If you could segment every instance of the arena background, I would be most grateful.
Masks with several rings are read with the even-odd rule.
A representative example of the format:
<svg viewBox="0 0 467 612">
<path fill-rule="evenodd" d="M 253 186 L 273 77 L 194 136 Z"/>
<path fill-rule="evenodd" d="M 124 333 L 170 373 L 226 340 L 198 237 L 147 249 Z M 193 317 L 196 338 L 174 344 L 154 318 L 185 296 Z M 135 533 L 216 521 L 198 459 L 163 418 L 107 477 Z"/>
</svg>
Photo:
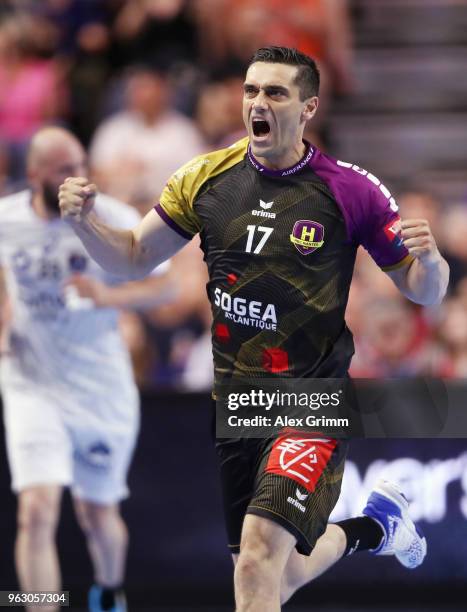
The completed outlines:
<svg viewBox="0 0 467 612">
<path fill-rule="evenodd" d="M 467 0 L 166 0 L 3 0 L 0 4 L 0 196 L 24 187 L 24 154 L 29 137 L 39 126 L 54 122 L 72 129 L 90 149 L 91 170 L 100 187 L 145 212 L 153 203 L 169 174 L 196 153 L 229 144 L 243 134 L 240 119 L 242 66 L 252 50 L 265 43 L 292 43 L 317 56 L 324 76 L 320 114 L 307 135 L 312 142 L 334 156 L 372 171 L 396 194 L 404 216 L 427 216 L 452 272 L 449 298 L 441 308 L 416 308 L 403 301 L 363 252 L 359 258 L 347 315 L 357 343 L 352 375 L 369 377 L 427 375 L 467 379 L 467 78 Z M 211 417 L 208 396 L 211 367 L 208 335 L 210 319 L 205 297 L 203 264 L 195 243 L 174 261 L 173 272 L 178 288 L 171 303 L 152 312 L 122 315 L 122 329 L 131 352 L 137 379 L 143 394 L 141 435 L 130 477 L 131 497 L 123 505 L 131 536 L 127 586 L 131 610 L 232 610 L 231 564 L 226 548 L 215 462 L 209 435 Z M 467 440 L 356 440 L 352 445 L 341 498 L 333 519 L 358 513 L 374 481 L 381 472 L 402 484 L 412 502 L 411 510 L 426 532 L 430 549 L 425 565 L 413 572 L 405 571 L 392 559 L 359 555 L 346 560 L 298 594 L 286 610 L 466 610 L 467 593 Z M 65 588 L 71 591 L 73 609 L 81 608 L 92 577 L 84 545 L 66 498 L 58 536 Z M 155 133 L 135 135 L 153 155 L 142 159 L 128 148 L 119 156 L 123 147 L 111 140 L 118 130 L 106 123 L 116 112 L 144 112 L 146 101 L 162 106 L 161 117 L 155 117 Z M 0 450 L 1 533 L 0 589 L 16 588 L 13 559 L 15 499 L 11 496 L 2 434 Z M 160 136 L 166 114 L 177 112 L 168 140 Z M 14 63 L 23 79 L 19 94 L 6 68 Z"/>
<path fill-rule="evenodd" d="M 177 395 L 144 395 L 142 431 L 130 478 L 131 497 L 123 505 L 131 535 L 127 581 L 130 609 L 194 611 L 232 609 L 231 562 L 227 551 L 214 454 L 209 434 L 211 421 L 209 396 L 203 394 Z M 372 486 L 380 475 L 401 483 L 412 501 L 412 513 L 425 531 L 429 544 L 428 556 L 422 567 L 413 571 L 405 570 L 392 558 L 374 557 L 364 553 L 344 560 L 297 595 L 288 609 L 326 609 L 383 610 L 392 605 L 398 610 L 464 610 L 467 592 L 465 569 L 467 554 L 466 522 L 467 518 L 467 445 L 465 440 L 357 440 L 352 443 L 341 498 L 331 518 L 337 520 L 359 513 Z M 65 588 L 70 591 L 73 609 L 84 603 L 86 592 L 92 577 L 83 540 L 73 518 L 69 499 L 66 499 L 58 536 Z M 2 589 L 13 588 L 16 583 L 13 569 L 14 501 L 9 491 L 9 480 L 4 455 L 2 451 L 0 475 L 0 491 L 2 507 L 0 574 Z"/>
</svg>

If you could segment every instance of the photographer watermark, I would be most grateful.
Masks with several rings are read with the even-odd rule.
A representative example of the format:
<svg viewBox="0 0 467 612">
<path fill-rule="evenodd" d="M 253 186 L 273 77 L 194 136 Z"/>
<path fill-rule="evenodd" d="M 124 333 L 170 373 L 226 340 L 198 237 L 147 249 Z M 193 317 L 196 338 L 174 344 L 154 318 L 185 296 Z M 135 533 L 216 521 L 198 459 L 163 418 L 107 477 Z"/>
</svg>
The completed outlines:
<svg viewBox="0 0 467 612">
<path fill-rule="evenodd" d="M 418 437 L 467 437 L 467 383 L 463 381 L 447 381 L 425 378 L 380 380 L 372 379 L 277 379 L 245 379 L 216 386 L 216 435 L 221 438 L 256 437 L 270 437 L 290 428 L 300 431 L 339 438 Z"/>
<path fill-rule="evenodd" d="M 342 388 L 332 394 L 315 392 L 309 394 L 307 393 L 285 392 L 278 389 L 274 392 L 268 392 L 260 388 L 261 389 L 250 389 L 249 392 L 238 393 L 232 392 L 227 394 L 228 410 L 236 410 L 241 406 L 264 407 L 267 411 L 276 405 L 284 407 L 291 407 L 296 406 L 307 407 L 313 410 L 317 410 L 323 407 L 338 406 L 340 402 L 340 397 L 343 393 Z"/>
<path fill-rule="evenodd" d="M 267 428 L 296 427 L 303 427 L 320 428 L 324 427 L 343 428 L 349 427 L 349 418 L 336 418 L 312 413 L 304 416 L 294 416 L 297 407 L 317 411 L 322 408 L 335 407 L 339 406 L 343 393 L 342 389 L 331 394 L 323 392 L 307 393 L 286 392 L 278 390 L 272 392 L 268 392 L 262 389 L 250 389 L 249 392 L 236 393 L 232 392 L 227 394 L 227 407 L 229 411 L 236 411 L 244 407 L 262 408 L 266 412 L 273 412 L 273 417 L 259 414 L 249 417 L 233 414 L 227 417 L 229 427 L 263 427 Z M 279 407 L 279 414 L 274 414 L 274 407 Z M 287 413 L 292 409 L 292 414 Z"/>
</svg>

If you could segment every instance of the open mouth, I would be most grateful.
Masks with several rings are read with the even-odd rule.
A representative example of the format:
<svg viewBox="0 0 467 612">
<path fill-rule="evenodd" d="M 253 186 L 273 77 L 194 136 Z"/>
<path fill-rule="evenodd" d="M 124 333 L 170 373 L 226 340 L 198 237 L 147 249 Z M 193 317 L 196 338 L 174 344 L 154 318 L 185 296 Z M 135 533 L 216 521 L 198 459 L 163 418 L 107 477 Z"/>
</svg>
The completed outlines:
<svg viewBox="0 0 467 612">
<path fill-rule="evenodd" d="M 265 119 L 257 118 L 252 118 L 252 127 L 254 136 L 258 137 L 265 136 L 270 133 L 271 129 L 269 123 Z"/>
</svg>

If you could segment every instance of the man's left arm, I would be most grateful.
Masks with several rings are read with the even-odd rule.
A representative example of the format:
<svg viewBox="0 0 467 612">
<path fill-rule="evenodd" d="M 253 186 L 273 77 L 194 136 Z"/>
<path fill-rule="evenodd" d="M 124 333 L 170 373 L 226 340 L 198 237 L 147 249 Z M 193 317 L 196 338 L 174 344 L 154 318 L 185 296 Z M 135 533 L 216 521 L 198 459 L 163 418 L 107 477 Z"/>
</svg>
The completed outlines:
<svg viewBox="0 0 467 612">
<path fill-rule="evenodd" d="M 166 303 L 174 298 L 176 289 L 169 272 L 160 276 L 153 275 L 140 280 L 127 282 L 116 285 L 110 285 L 87 275 L 73 275 L 67 283 L 68 291 L 72 290 L 81 299 L 87 299 L 91 301 L 93 306 L 99 308 L 110 308 L 140 310 L 148 309 Z"/>
<path fill-rule="evenodd" d="M 438 249 L 429 225 L 425 219 L 406 219 L 402 223 L 401 237 L 404 245 L 414 259 L 408 266 L 389 271 L 387 273 L 402 293 L 413 302 L 426 306 L 439 304 L 445 295 L 447 290 L 449 278 L 449 267 L 446 261 L 441 255 Z"/>
</svg>

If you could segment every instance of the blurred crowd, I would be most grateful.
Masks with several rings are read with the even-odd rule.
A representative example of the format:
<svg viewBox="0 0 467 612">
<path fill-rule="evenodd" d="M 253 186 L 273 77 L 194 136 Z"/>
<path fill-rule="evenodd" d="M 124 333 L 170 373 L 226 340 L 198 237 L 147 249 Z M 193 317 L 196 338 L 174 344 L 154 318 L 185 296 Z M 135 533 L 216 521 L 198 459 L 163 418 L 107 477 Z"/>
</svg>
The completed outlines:
<svg viewBox="0 0 467 612">
<path fill-rule="evenodd" d="M 347 313 L 347 322 L 355 336 L 356 352 L 350 373 L 357 377 L 399 377 L 421 375 L 461 378 L 467 377 L 467 203 L 443 204 L 425 191 L 413 188 L 399 194 L 398 201 L 401 217 L 406 218 L 424 218 L 428 220 L 440 250 L 450 265 L 451 270 L 449 293 L 440 307 L 420 307 L 403 298 L 390 279 L 380 271 L 365 251 L 360 248 Z"/>
<path fill-rule="evenodd" d="M 352 32 L 349 8 L 344 0 L 2 0 L 0 7 L 0 196 L 24 187 L 24 156 L 31 135 L 41 126 L 52 123 L 64 125 L 76 133 L 89 150 L 90 173 L 102 191 L 129 203 L 143 214 L 154 205 L 169 176 L 185 162 L 200 153 L 230 144 L 245 134 L 241 116 L 242 85 L 245 65 L 255 49 L 268 43 L 295 46 L 317 59 L 322 75 L 320 118 L 311 125 L 306 137 L 326 150 L 326 118 L 332 98 L 352 95 Z M 398 195 L 403 217 L 427 217 L 443 252 L 451 266 L 451 287 L 449 297 L 440 308 L 419 308 L 402 299 L 391 282 L 362 251 L 359 255 L 346 318 L 356 338 L 356 355 L 351 373 L 356 376 L 400 376 L 430 374 L 451 377 L 467 377 L 467 202 L 440 202 L 415 186 Z M 173 261 L 171 272 L 180 289 L 174 302 L 146 313 L 122 313 L 122 331 L 131 350 L 138 382 L 143 387 L 210 388 L 212 363 L 209 334 L 211 316 L 205 289 L 207 275 L 196 238 Z"/>
</svg>

